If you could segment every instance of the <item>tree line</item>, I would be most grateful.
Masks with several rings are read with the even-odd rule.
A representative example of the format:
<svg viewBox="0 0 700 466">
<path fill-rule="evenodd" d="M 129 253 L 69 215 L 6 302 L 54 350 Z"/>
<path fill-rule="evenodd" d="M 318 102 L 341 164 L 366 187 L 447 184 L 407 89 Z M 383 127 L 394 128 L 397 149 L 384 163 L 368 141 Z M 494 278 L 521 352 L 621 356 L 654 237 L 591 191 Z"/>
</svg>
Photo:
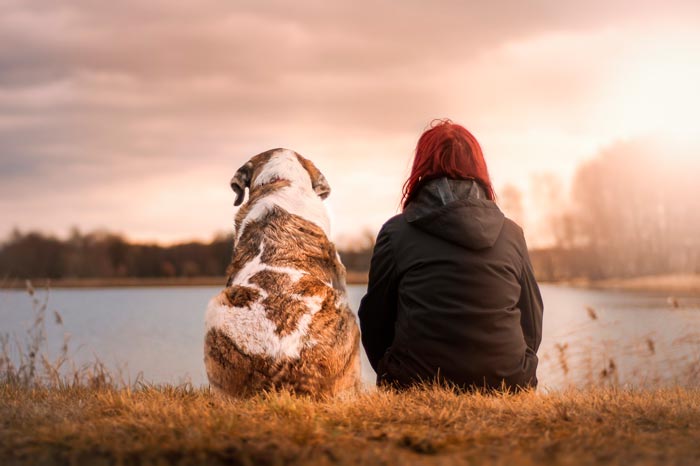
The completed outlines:
<svg viewBox="0 0 700 466">
<path fill-rule="evenodd" d="M 547 186 L 539 186 L 553 198 L 544 221 L 554 239 L 552 247 L 530 253 L 539 278 L 552 280 L 580 278 L 598 279 L 681 273 L 694 274 L 700 273 L 700 184 L 697 180 L 700 174 L 700 158 L 688 153 L 686 149 L 649 141 L 635 141 L 616 144 L 603 150 L 595 157 L 579 166 L 574 175 L 569 196 Z M 556 180 L 539 179 L 543 185 L 557 185 Z"/>
<path fill-rule="evenodd" d="M 101 231 L 83 234 L 75 229 L 67 239 L 60 239 L 54 236 L 36 232 L 23 233 L 15 230 L 0 249 L 0 275 L 9 278 L 103 278 L 126 277 L 185 277 L 222 275 L 231 258 L 231 241 L 227 236 L 217 236 L 210 243 L 190 242 L 171 246 L 132 243 L 119 234 Z"/>
<path fill-rule="evenodd" d="M 700 160 L 683 154 L 676 149 L 649 143 L 631 142 L 609 147 L 577 168 L 572 180 L 570 193 L 564 192 L 560 181 L 550 175 L 535 178 L 536 202 L 547 213 L 540 220 L 541 228 L 530 235 L 547 234 L 552 238 L 550 247 L 529 251 L 539 280 L 624 278 L 635 276 L 675 273 L 700 273 L 700 173 Z M 0 247 L 0 278 L 53 278 L 174 277 L 223 276 L 231 257 L 232 235 L 217 235 L 211 242 L 191 242 L 169 246 L 133 243 L 120 235 L 108 232 L 82 233 L 75 229 L 66 240 L 40 233 L 15 231 Z M 348 271 L 365 274 L 368 270 L 375 237 L 371 232 L 363 232 L 355 244 L 338 251 Z M 504 210 L 519 223 L 523 222 L 522 194 L 511 186 L 500 191 L 499 203 Z"/>
<path fill-rule="evenodd" d="M 16 229 L 0 247 L 0 279 L 69 278 L 110 278 L 133 277 L 137 278 L 223 276 L 231 258 L 233 240 L 231 235 L 217 235 L 209 242 L 199 242 L 195 241 L 169 246 L 133 243 L 121 235 L 103 231 L 83 233 L 75 229 L 66 240 L 51 235 L 38 232 L 22 232 Z M 365 243 L 358 247 L 351 247 L 339 253 L 348 270 L 362 272 L 367 271 L 373 244 Z"/>
</svg>

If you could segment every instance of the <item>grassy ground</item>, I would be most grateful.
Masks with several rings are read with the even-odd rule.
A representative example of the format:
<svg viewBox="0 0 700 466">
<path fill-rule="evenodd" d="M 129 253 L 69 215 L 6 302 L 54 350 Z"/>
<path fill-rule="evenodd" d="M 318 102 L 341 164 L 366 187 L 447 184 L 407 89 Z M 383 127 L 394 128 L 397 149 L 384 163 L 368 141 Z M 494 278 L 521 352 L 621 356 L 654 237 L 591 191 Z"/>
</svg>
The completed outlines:
<svg viewBox="0 0 700 466">
<path fill-rule="evenodd" d="M 225 400 L 205 390 L 165 387 L 153 387 L 134 390 L 106 388 L 21 388 L 7 384 L 0 386 L 0 464 L 262 464 L 266 465 L 289 464 L 472 464 L 476 465 L 585 464 L 700 464 L 700 390 L 628 391 L 612 389 L 559 393 L 528 393 L 517 395 L 458 395 L 442 389 L 415 390 L 404 394 L 372 391 L 353 399 L 319 402 L 283 394 L 267 394 L 247 400 Z"/>
</svg>

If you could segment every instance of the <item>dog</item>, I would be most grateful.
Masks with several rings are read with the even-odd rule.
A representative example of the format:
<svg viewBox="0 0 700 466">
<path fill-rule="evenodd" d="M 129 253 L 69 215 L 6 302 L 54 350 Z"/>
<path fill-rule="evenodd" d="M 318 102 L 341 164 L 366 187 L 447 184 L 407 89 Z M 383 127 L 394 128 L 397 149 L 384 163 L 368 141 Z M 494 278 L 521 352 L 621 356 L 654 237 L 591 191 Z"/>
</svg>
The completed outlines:
<svg viewBox="0 0 700 466">
<path fill-rule="evenodd" d="M 345 270 L 334 245 L 329 239 L 330 222 L 323 201 L 331 192 L 324 176 L 313 163 L 292 150 L 278 148 L 254 156 L 236 172 L 231 181 L 231 187 L 235 193 L 235 207 L 243 203 L 246 187 L 249 191 L 248 201 L 236 213 L 232 261 L 227 270 L 227 287 L 209 302 L 205 317 L 204 361 L 210 385 L 216 390 L 232 396 L 249 396 L 261 391 L 285 389 L 295 393 L 317 397 L 334 396 L 355 391 L 360 385 L 359 327 L 346 299 Z"/>
</svg>

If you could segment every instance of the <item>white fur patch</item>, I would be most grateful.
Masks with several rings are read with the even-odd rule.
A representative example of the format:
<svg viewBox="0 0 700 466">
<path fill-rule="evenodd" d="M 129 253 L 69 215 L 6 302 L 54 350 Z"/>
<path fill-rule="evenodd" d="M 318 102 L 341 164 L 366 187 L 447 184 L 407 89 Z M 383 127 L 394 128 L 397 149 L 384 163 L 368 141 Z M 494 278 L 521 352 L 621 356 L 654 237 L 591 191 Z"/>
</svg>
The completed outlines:
<svg viewBox="0 0 700 466">
<path fill-rule="evenodd" d="M 254 181 L 253 189 L 276 179 L 284 179 L 291 182 L 290 186 L 281 189 L 256 201 L 241 223 L 235 234 L 237 241 L 249 223 L 262 217 L 269 211 L 276 206 L 285 210 L 289 213 L 305 219 L 319 226 L 327 236 L 330 236 L 330 221 L 325 206 L 320 198 L 313 190 L 309 174 L 302 165 L 294 152 L 287 150 L 281 150 L 273 154 L 260 173 Z"/>
<path fill-rule="evenodd" d="M 310 176 L 306 169 L 301 165 L 297 156 L 293 151 L 286 149 L 280 149 L 272 154 L 270 158 L 263 167 L 261 172 L 254 181 L 253 188 L 266 184 L 276 179 L 285 179 L 290 181 L 295 184 L 311 187 L 311 181 Z"/>
<path fill-rule="evenodd" d="M 295 283 L 307 272 L 287 267 L 272 267 L 261 262 L 264 246 L 261 242 L 261 252 L 240 270 L 234 278 L 233 284 L 250 287 L 260 292 L 260 297 L 248 307 L 228 306 L 223 292 L 211 299 L 208 305 L 205 317 L 205 327 L 207 332 L 213 328 L 223 332 L 238 346 L 249 355 L 265 355 L 276 359 L 285 358 L 298 358 L 303 347 L 313 347 L 317 342 L 311 338 L 304 341 L 313 317 L 321 308 L 323 297 L 319 296 L 306 297 L 298 295 L 291 295 L 303 302 L 308 310 L 299 320 L 297 327 L 290 333 L 282 337 L 277 334 L 276 325 L 267 317 L 265 308 L 262 302 L 268 295 L 266 291 L 249 281 L 258 272 L 266 270 L 288 274 Z"/>
</svg>

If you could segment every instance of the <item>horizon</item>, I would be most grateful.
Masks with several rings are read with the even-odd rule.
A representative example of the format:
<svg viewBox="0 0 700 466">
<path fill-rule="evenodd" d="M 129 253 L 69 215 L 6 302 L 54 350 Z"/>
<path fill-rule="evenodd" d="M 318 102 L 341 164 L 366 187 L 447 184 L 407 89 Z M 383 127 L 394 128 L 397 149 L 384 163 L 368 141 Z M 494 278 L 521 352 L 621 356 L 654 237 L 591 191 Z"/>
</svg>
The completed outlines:
<svg viewBox="0 0 700 466">
<path fill-rule="evenodd" d="M 72 228 L 118 232 L 132 241 L 174 244 L 191 240 L 208 241 L 216 234 L 231 231 L 235 212 L 228 179 L 250 157 L 272 147 L 288 147 L 311 159 L 329 180 L 332 239 L 340 243 L 376 230 L 398 210 L 402 182 L 407 177 L 416 141 L 433 118 L 449 118 L 471 131 L 481 143 L 497 195 L 514 189 L 522 194 L 521 224 L 533 249 L 553 242 L 545 224 L 548 212 L 567 204 L 572 178 L 579 166 L 620 145 L 664 141 L 658 160 L 697 163 L 700 145 L 695 123 L 700 110 L 700 5 L 692 2 L 593 2 L 582 8 L 573 2 L 524 6 L 512 0 L 477 6 L 448 1 L 440 10 L 424 4 L 320 5 L 313 2 L 221 4 L 209 1 L 193 6 L 163 2 L 96 5 L 85 1 L 66 6 L 47 1 L 31 6 L 12 1 L 0 6 L 0 104 L 0 211 L 4 220 L 0 238 L 7 238 L 13 228 L 66 236 Z M 549 204 L 540 191 L 544 181 L 554 186 Z"/>
</svg>

